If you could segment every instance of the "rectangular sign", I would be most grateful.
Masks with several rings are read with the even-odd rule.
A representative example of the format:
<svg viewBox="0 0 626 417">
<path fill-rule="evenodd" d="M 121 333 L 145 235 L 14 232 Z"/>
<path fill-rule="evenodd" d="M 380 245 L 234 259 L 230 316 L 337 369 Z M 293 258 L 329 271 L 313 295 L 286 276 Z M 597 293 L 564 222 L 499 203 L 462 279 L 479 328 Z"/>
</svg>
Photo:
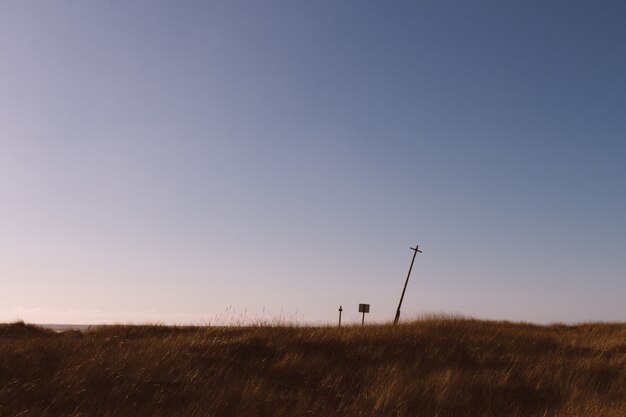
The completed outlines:
<svg viewBox="0 0 626 417">
<path fill-rule="evenodd" d="M 359 312 L 362 313 L 369 313 L 370 311 L 370 305 L 368 304 L 359 304 Z"/>
</svg>

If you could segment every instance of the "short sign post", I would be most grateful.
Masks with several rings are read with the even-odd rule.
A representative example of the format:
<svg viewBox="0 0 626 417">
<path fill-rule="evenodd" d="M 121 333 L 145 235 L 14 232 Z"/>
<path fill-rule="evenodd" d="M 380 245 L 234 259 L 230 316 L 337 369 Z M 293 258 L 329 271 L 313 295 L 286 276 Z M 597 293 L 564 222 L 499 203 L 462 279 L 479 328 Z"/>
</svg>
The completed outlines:
<svg viewBox="0 0 626 417">
<path fill-rule="evenodd" d="M 341 304 L 338 310 L 339 312 L 339 326 L 337 327 L 341 328 L 341 320 L 342 312 L 343 310 Z"/>
<path fill-rule="evenodd" d="M 359 312 L 362 313 L 362 327 L 364 324 L 364 320 L 365 314 L 370 312 L 370 305 L 368 304 L 359 304 Z"/>
</svg>

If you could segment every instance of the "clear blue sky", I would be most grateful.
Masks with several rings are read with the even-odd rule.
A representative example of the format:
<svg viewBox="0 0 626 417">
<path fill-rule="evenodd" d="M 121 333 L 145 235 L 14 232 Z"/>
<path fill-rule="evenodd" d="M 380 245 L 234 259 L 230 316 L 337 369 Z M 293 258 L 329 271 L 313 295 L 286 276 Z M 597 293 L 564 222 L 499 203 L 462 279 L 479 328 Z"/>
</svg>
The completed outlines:
<svg viewBox="0 0 626 417">
<path fill-rule="evenodd" d="M 392 320 L 415 243 L 422 247 L 405 300 L 403 319 L 427 312 L 460 313 L 477 317 L 545 322 L 626 319 L 626 4 L 622 1 L 497 1 L 293 1 L 155 2 L 4 1 L 0 3 L 0 320 L 73 323 L 159 321 L 170 323 L 285 318 L 310 323 L 335 321 L 340 303 L 347 321 L 357 321 L 359 301 L 372 304 L 371 321 Z"/>
</svg>

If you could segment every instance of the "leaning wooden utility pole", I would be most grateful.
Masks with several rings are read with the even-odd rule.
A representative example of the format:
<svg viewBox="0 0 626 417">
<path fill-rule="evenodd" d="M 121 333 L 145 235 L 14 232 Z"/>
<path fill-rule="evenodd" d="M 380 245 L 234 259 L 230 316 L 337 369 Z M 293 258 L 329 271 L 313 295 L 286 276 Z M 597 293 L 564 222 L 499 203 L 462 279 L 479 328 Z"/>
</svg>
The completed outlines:
<svg viewBox="0 0 626 417">
<path fill-rule="evenodd" d="M 401 309 L 401 307 L 407 286 L 409 280 L 413 265 L 417 252 L 423 253 L 418 249 L 420 248 L 417 244 L 415 248 L 409 248 L 414 251 L 414 253 L 407 276 L 397 309 L 394 321 L 394 325 L 397 325 L 399 321 Z"/>
</svg>

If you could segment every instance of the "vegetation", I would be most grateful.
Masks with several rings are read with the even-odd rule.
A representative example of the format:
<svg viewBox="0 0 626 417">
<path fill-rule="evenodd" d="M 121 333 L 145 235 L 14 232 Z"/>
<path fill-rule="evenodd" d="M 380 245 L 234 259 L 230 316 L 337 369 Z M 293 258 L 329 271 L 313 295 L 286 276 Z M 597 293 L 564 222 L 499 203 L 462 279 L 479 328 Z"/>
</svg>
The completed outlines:
<svg viewBox="0 0 626 417">
<path fill-rule="evenodd" d="M 83 333 L 74 331 L 59 334 L 22 323 L 0 325 L 0 416 L 421 416 L 613 416 L 626 417 L 626 324 L 595 324 L 543 326 L 440 317 L 425 319 L 395 327 L 389 325 L 337 328 L 282 326 L 226 327 L 104 326 Z"/>
</svg>

